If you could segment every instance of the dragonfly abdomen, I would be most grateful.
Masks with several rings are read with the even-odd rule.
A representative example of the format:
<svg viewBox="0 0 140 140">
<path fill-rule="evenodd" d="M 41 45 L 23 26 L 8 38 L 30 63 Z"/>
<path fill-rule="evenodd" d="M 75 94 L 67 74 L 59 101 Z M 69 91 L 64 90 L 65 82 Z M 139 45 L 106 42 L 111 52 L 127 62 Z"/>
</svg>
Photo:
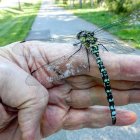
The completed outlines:
<svg viewBox="0 0 140 140">
<path fill-rule="evenodd" d="M 105 90 L 107 98 L 109 104 L 110 112 L 111 112 L 112 124 L 115 124 L 116 122 L 116 113 L 114 101 L 111 88 L 110 83 L 109 77 L 107 73 L 107 71 L 104 65 L 102 60 L 99 55 L 99 51 L 98 46 L 93 46 L 95 45 L 91 46 L 90 47 L 89 49 L 91 53 L 95 56 L 96 62 L 100 71 L 104 85 Z"/>
<path fill-rule="evenodd" d="M 107 72 L 106 68 L 105 68 L 102 60 L 99 55 L 99 48 L 97 43 L 97 39 L 94 35 L 94 32 L 86 31 L 82 31 L 77 34 L 77 39 L 80 40 L 81 44 L 88 50 L 90 51 L 92 55 L 96 58 L 96 62 L 98 66 L 99 70 L 101 74 L 104 85 L 104 87 L 106 94 L 109 105 L 112 121 L 112 124 L 115 124 L 116 122 L 116 113 L 115 109 L 114 100 L 112 94 L 110 83 L 110 82 Z"/>
</svg>

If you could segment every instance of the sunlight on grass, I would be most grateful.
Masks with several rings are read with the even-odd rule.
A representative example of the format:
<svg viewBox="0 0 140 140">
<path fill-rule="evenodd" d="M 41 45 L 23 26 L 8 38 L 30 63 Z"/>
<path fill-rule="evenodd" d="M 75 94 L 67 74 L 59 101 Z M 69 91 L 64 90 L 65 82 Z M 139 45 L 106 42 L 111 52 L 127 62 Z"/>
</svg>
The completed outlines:
<svg viewBox="0 0 140 140">
<path fill-rule="evenodd" d="M 10 8 L 0 9 L 0 46 L 2 46 L 16 41 L 23 40 L 24 40 L 31 28 L 33 22 L 37 14 L 40 7 L 41 2 L 42 1 L 38 0 L 38 3 L 33 4 L 29 3 L 24 3 L 21 5 L 22 9 L 23 10 L 20 10 L 16 7 Z"/>
</svg>

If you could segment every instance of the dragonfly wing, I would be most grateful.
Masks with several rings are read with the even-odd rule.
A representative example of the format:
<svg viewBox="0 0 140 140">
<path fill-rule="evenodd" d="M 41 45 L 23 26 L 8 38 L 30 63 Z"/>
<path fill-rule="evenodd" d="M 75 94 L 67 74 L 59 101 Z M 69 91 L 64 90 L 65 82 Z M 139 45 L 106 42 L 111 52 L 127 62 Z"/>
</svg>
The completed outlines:
<svg viewBox="0 0 140 140">
<path fill-rule="evenodd" d="M 51 42 L 55 42 L 64 43 L 72 43 L 73 44 L 77 42 L 77 41 L 74 35 L 64 36 L 60 35 L 62 36 L 58 35 L 60 36 L 53 36 L 51 40 Z"/>
<path fill-rule="evenodd" d="M 31 75 L 38 79 L 39 82 L 42 83 L 42 84 L 47 82 L 48 83 L 59 81 L 70 76 L 72 76 L 87 70 L 88 69 L 88 65 L 87 61 L 85 64 L 85 60 L 88 61 L 86 53 L 85 48 L 84 48 L 80 46 L 76 46 L 76 49 L 70 53 L 63 56 L 62 57 L 55 60 L 49 64 L 49 63 L 42 65 L 33 71 L 32 70 Z M 32 85 L 31 80 L 30 81 L 31 76 L 29 75 L 26 80 L 26 82 L 28 85 Z M 84 63 L 77 63 L 77 61 L 73 61 L 78 58 L 82 62 Z M 81 57 L 82 55 L 82 59 Z"/>
<path fill-rule="evenodd" d="M 55 81 L 63 78 L 61 76 L 63 73 L 63 69 L 65 69 L 65 65 L 69 59 L 70 55 L 65 55 L 67 56 L 64 56 L 60 58 L 57 59 L 49 64 L 50 63 L 46 63 L 40 66 L 31 72 L 31 76 L 30 73 L 26 80 L 26 83 L 31 86 L 32 85 L 33 85 L 31 78 L 32 76 L 34 77 L 42 84 L 47 82 L 48 83 L 53 81 L 54 79 Z"/>
<path fill-rule="evenodd" d="M 106 46 L 106 49 L 112 52 L 126 54 L 132 53 L 137 49 L 135 49 L 131 47 L 129 47 L 131 46 L 125 43 L 125 42 L 113 39 L 105 38 L 101 38 L 98 40 L 99 44 L 102 44 L 105 48 Z"/>
<path fill-rule="evenodd" d="M 117 21 L 114 21 L 109 24 L 103 25 L 102 27 L 98 28 L 95 30 L 94 31 L 94 32 L 96 35 L 103 31 L 104 30 L 112 28 L 112 27 L 127 23 L 128 24 L 139 24 L 140 20 L 140 10 L 139 9 L 134 11 L 130 14 L 124 16 L 126 17 L 120 17 L 122 18 L 115 20 Z"/>
</svg>

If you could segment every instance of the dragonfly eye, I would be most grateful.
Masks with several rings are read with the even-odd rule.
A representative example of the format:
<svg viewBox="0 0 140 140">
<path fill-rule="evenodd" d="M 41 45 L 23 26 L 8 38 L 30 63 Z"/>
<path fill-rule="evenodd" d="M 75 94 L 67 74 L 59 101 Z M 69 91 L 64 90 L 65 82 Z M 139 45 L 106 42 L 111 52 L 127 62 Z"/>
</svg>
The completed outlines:
<svg viewBox="0 0 140 140">
<path fill-rule="evenodd" d="M 83 31 L 79 32 L 76 36 L 77 39 L 79 39 Z"/>
<path fill-rule="evenodd" d="M 85 37 L 84 34 L 85 36 L 85 31 L 82 31 L 78 33 L 76 37 L 78 39 L 82 38 L 80 37 Z"/>
</svg>

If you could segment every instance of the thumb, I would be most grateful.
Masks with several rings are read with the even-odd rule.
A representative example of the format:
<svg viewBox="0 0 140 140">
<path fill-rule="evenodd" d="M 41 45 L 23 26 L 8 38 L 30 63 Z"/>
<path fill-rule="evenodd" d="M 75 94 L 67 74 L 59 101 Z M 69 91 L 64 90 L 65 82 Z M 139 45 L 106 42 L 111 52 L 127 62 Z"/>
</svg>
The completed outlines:
<svg viewBox="0 0 140 140">
<path fill-rule="evenodd" d="M 19 128 L 22 134 L 22 139 L 25 140 L 41 140 L 40 123 L 43 112 L 44 113 L 48 100 L 48 91 L 35 79 L 31 75 L 29 79 L 29 74 L 24 71 L 17 66 L 13 64 L 6 64 L 2 65 L 1 64 L 0 71 L 2 73 L 0 76 L 1 81 L 0 85 L 1 92 L 0 93 L 0 97 L 3 103 L 9 106 L 9 107 L 13 107 L 18 109 L 18 118 Z M 29 80 L 31 84 L 27 83 L 27 76 Z M 2 82 L 3 79 L 4 82 Z"/>
</svg>

